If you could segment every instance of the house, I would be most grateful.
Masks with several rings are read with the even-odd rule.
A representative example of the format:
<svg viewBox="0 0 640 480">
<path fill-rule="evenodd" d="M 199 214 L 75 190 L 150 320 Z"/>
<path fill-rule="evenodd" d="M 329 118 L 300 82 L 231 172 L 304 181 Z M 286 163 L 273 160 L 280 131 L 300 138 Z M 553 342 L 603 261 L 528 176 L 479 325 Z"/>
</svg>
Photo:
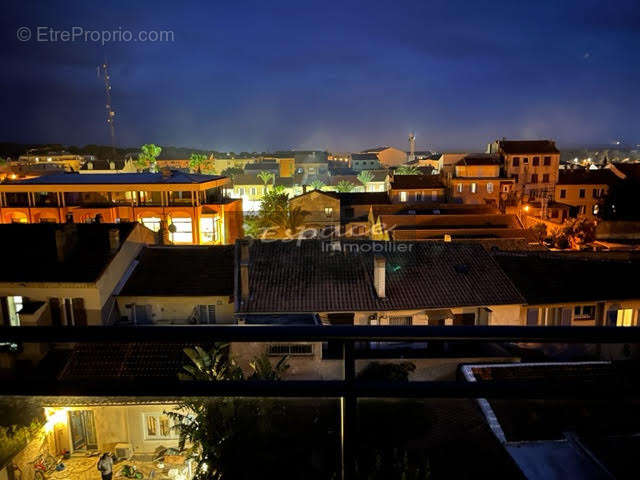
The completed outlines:
<svg viewBox="0 0 640 480">
<path fill-rule="evenodd" d="M 292 152 L 282 152 L 280 153 L 276 153 L 264 154 L 259 157 L 261 161 L 265 162 L 268 161 L 273 161 L 277 162 L 279 167 L 278 174 L 280 177 L 285 178 L 292 177 L 295 173 L 295 154 Z"/>
<path fill-rule="evenodd" d="M 352 153 L 351 158 L 350 165 L 353 170 L 357 172 L 360 172 L 364 170 L 375 170 L 380 169 L 380 162 L 377 153 Z"/>
<path fill-rule="evenodd" d="M 11 252 L 3 258 L 0 273 L 0 323 L 7 325 L 55 325 L 78 326 L 111 324 L 118 318 L 113 296 L 120 282 L 128 276 L 136 258 L 145 245 L 155 243 L 155 234 L 140 224 L 123 222 L 116 224 L 99 223 L 58 225 L 53 223 L 0 225 L 0 244 L 4 252 Z"/>
<path fill-rule="evenodd" d="M 94 161 L 95 157 L 91 155 L 88 156 L 75 154 L 65 151 L 57 151 L 42 149 L 31 149 L 24 154 L 19 156 L 17 164 L 30 165 L 46 164 L 51 166 L 55 166 L 66 171 L 78 171 L 86 161 Z"/>
<path fill-rule="evenodd" d="M 131 274 L 118 293 L 117 298 L 118 309 L 122 320 L 136 325 L 143 324 L 221 324 L 233 322 L 233 296 L 234 246 L 149 246 L 144 249 Z"/>
<path fill-rule="evenodd" d="M 404 164 L 407 160 L 407 154 L 406 152 L 396 148 L 388 146 L 380 146 L 378 147 L 372 148 L 364 150 L 360 153 L 367 154 L 376 154 L 382 167 L 388 168 Z"/>
<path fill-rule="evenodd" d="M 446 188 L 439 175 L 402 175 L 394 174 L 389 181 L 389 194 L 390 198 L 393 203 L 408 203 L 433 202 L 444 202 L 446 195 Z"/>
<path fill-rule="evenodd" d="M 365 186 L 365 192 L 385 192 L 389 185 L 389 172 L 385 169 L 381 169 L 379 170 L 371 170 L 370 172 L 373 176 L 372 180 L 368 182 Z"/>
<path fill-rule="evenodd" d="M 532 252 L 523 253 L 513 252 L 497 252 L 493 257 L 526 300 L 520 312 L 518 325 L 622 326 L 637 326 L 640 307 L 640 293 L 635 282 L 628 280 L 634 278 L 640 266 L 640 262 L 632 256 L 618 258 L 610 257 L 605 253 L 578 253 Z"/>
<path fill-rule="evenodd" d="M 560 153 L 553 140 L 511 140 L 501 139 L 488 145 L 487 152 L 501 154 L 504 159 L 504 163 L 506 176 L 514 179 L 515 187 L 517 191 L 524 195 L 528 195 L 530 200 L 534 200 L 540 197 L 552 198 L 555 186 L 558 180 Z"/>
<path fill-rule="evenodd" d="M 132 159 L 123 160 L 118 159 L 114 160 L 102 160 L 98 159 L 90 160 L 83 164 L 78 171 L 82 174 L 92 174 L 101 173 L 105 174 L 112 173 L 136 173 L 137 169 Z"/>
<path fill-rule="evenodd" d="M 329 173 L 329 164 L 327 152 L 319 151 L 295 151 L 295 164 L 296 174 L 302 174 L 304 184 L 310 184 L 317 179 L 325 181 Z"/>
<path fill-rule="evenodd" d="M 465 157 L 469 153 L 463 153 L 457 152 L 455 153 L 442 153 L 438 160 L 437 172 L 445 177 L 449 175 L 453 176 L 456 164 Z"/>
<path fill-rule="evenodd" d="M 445 176 L 449 186 L 449 193 L 450 201 L 471 204 L 489 204 L 504 210 L 505 202 L 513 189 L 514 180 L 506 177 L 502 174 L 502 160 L 499 154 L 481 154 L 467 154 L 454 165 L 453 174 Z"/>
<path fill-rule="evenodd" d="M 163 223 L 167 225 L 170 241 L 177 244 L 219 244 L 232 243 L 242 235 L 242 200 L 225 198 L 222 188 L 229 182 L 229 178 L 220 176 L 193 174 L 169 170 L 158 173 L 83 174 L 73 173 L 59 173 L 32 178 L 7 181 L 0 184 L 0 223 L 32 223 L 47 222 L 62 223 L 70 219 L 78 223 L 92 222 L 98 218 L 107 223 L 138 221 L 155 232 L 159 231 Z"/>
<path fill-rule="evenodd" d="M 332 192 L 317 190 L 313 190 L 289 199 L 289 204 L 291 209 L 299 208 L 306 213 L 305 220 L 305 229 L 310 230 L 314 230 L 318 236 L 330 237 L 340 232 L 341 219 L 340 202 L 339 196 L 336 192 Z"/>
<path fill-rule="evenodd" d="M 230 198 L 242 199 L 244 211 L 258 211 L 260 207 L 260 203 L 266 191 L 276 187 L 282 187 L 284 192 L 291 197 L 301 194 L 303 188 L 301 184 L 302 179 L 302 175 L 296 175 L 288 177 L 280 177 L 276 175 L 266 185 L 262 179 L 258 177 L 258 173 L 243 173 L 235 176 L 232 181 L 232 188 L 226 189 Z"/>
<path fill-rule="evenodd" d="M 212 157 L 214 170 L 217 174 L 221 174 L 226 170 L 231 168 L 240 169 L 244 170 L 244 169 L 248 164 L 255 163 L 259 161 L 259 159 L 254 157 L 239 158 L 231 157 Z"/>
<path fill-rule="evenodd" d="M 554 196 L 554 201 L 571 206 L 570 217 L 582 217 L 592 219 L 600 214 L 600 209 L 611 187 L 615 184 L 621 181 L 611 170 L 605 169 L 598 170 L 563 170 L 559 172 L 559 178 L 555 189 Z"/>
</svg>

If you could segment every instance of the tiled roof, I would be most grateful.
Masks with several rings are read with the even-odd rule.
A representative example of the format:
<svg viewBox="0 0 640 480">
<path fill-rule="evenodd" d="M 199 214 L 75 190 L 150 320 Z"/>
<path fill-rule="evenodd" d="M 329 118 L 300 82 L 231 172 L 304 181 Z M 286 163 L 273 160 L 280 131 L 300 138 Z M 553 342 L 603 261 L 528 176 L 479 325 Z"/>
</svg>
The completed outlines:
<svg viewBox="0 0 640 480">
<path fill-rule="evenodd" d="M 342 208 L 343 207 L 353 205 L 383 205 L 391 203 L 386 192 L 351 192 L 347 193 L 338 193 Z"/>
<path fill-rule="evenodd" d="M 354 153 L 352 154 L 351 155 L 351 159 L 357 161 L 361 160 L 374 161 L 378 161 L 378 157 L 376 153 Z"/>
<path fill-rule="evenodd" d="M 121 291 L 120 296 L 229 296 L 233 295 L 234 287 L 233 275 L 234 267 L 234 246 L 229 244 L 224 246 L 187 246 L 147 247 L 142 254 L 138 264 Z"/>
<path fill-rule="evenodd" d="M 500 140 L 499 144 L 503 152 L 510 154 L 514 154 L 559 153 L 559 151 L 556 147 L 554 141 L 548 140 Z"/>
<path fill-rule="evenodd" d="M 439 175 L 401 175 L 395 174 L 391 183 L 391 189 L 397 190 L 408 189 L 438 188 L 445 188 Z"/>
<path fill-rule="evenodd" d="M 104 174 L 93 174 L 89 175 L 76 173 L 58 173 L 34 178 L 12 181 L 9 184 L 28 185 L 72 185 L 76 184 L 89 185 L 114 184 L 198 184 L 216 180 L 222 180 L 228 178 L 223 176 L 198 174 L 193 174 L 177 171 L 172 171 L 172 175 L 165 178 L 162 173 L 132 173 Z"/>
<path fill-rule="evenodd" d="M 524 301 L 511 282 L 481 245 L 433 243 L 405 243 L 406 251 L 393 251 L 394 243 L 359 241 L 344 242 L 342 251 L 327 251 L 327 242 L 311 240 L 298 242 L 254 242 L 250 248 L 249 278 L 250 282 L 250 299 L 240 307 L 240 312 L 303 312 L 376 311 L 504 304 L 520 304 Z M 386 298 L 378 299 L 373 284 L 373 248 L 382 249 L 379 253 L 386 258 Z"/>
<path fill-rule="evenodd" d="M 502 159 L 499 154 L 473 153 L 469 153 L 455 164 L 457 165 L 464 166 L 473 166 L 496 165 L 500 165 Z"/>
<path fill-rule="evenodd" d="M 8 224 L 0 225 L 0 248 L 4 253 L 0 267 L 0 282 L 92 282 L 97 280 L 114 256 L 109 250 L 109 230 L 118 229 L 121 245 L 131 233 L 136 224 L 130 223 L 106 224 L 73 224 L 35 223 L 33 224 Z M 76 238 L 63 262 L 58 261 L 56 242 L 56 234 L 59 230 L 67 232 L 68 238 Z"/>
<path fill-rule="evenodd" d="M 638 182 L 640 179 L 640 162 L 619 162 L 612 165 L 625 175 L 627 179 Z"/>
<path fill-rule="evenodd" d="M 640 270 L 640 261 L 630 261 L 599 260 L 597 256 L 591 257 L 549 252 L 536 254 L 499 253 L 494 256 L 496 260 L 530 304 L 538 304 L 568 302 L 635 299 L 640 298 L 640 292 L 634 280 Z"/>
<path fill-rule="evenodd" d="M 387 146 L 379 146 L 373 148 L 362 150 L 362 153 L 370 153 L 381 152 L 392 147 Z"/>
<path fill-rule="evenodd" d="M 606 169 L 601 169 L 599 170 L 559 170 L 559 176 L 558 185 L 611 185 L 618 182 L 619 178 L 610 170 Z"/>
</svg>

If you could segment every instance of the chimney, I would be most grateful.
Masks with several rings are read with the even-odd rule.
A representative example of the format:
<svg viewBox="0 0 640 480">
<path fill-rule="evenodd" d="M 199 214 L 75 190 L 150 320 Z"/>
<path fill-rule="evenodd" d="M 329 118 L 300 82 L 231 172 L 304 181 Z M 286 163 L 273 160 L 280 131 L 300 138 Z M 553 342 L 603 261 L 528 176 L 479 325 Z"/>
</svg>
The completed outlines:
<svg viewBox="0 0 640 480">
<path fill-rule="evenodd" d="M 247 241 L 240 241 L 240 278 L 241 300 L 242 302 L 246 302 L 249 298 L 249 245 Z"/>
<path fill-rule="evenodd" d="M 385 289 L 385 271 L 386 261 L 384 257 L 380 255 L 376 255 L 374 258 L 374 285 L 376 293 L 379 298 L 385 298 L 386 294 Z"/>
<path fill-rule="evenodd" d="M 120 231 L 116 228 L 112 228 L 108 230 L 109 250 L 110 254 L 114 254 L 120 247 Z"/>
</svg>

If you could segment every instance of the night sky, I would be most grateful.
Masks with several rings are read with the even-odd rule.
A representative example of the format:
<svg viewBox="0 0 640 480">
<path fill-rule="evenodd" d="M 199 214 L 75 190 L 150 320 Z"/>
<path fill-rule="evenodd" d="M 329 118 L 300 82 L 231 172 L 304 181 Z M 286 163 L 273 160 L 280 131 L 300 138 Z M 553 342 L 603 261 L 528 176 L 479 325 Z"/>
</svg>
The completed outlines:
<svg viewBox="0 0 640 480">
<path fill-rule="evenodd" d="M 637 0 L 609 1 L 441 1 L 385 2 L 237 1 L 179 2 L 171 1 L 36 2 L 3 1 L 1 62 L 2 112 L 0 141 L 51 142 L 71 144 L 110 143 L 105 121 L 103 86 L 95 71 L 106 55 L 111 66 L 118 146 L 136 146 L 147 143 L 236 151 L 257 151 L 294 148 L 305 149 L 359 150 L 385 143 L 407 149 L 407 134 L 415 130 L 418 148 L 482 150 L 488 142 L 497 138 L 555 138 L 561 147 L 620 141 L 640 144 L 640 4 Z M 83 42 L 36 42 L 37 26 L 70 31 L 74 26 L 89 30 L 172 31 L 174 42 Z M 18 41 L 17 28 L 30 27 L 32 40 Z"/>
</svg>

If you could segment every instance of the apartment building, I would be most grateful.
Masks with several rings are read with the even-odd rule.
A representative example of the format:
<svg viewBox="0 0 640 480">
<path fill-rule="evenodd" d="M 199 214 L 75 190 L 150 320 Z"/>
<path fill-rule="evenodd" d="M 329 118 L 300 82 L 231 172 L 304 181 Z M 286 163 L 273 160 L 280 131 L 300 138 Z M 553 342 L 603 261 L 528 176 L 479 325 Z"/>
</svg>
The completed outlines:
<svg viewBox="0 0 640 480">
<path fill-rule="evenodd" d="M 351 168 L 356 172 L 360 172 L 364 170 L 375 170 L 380 169 L 381 165 L 377 153 L 354 153 L 349 157 L 351 158 L 350 163 Z"/>
<path fill-rule="evenodd" d="M 600 209 L 611 187 L 621 181 L 610 169 L 602 169 L 600 170 L 561 170 L 554 194 L 554 198 L 555 202 L 564 204 L 571 207 L 570 212 L 570 217 L 581 217 L 593 219 L 600 213 Z"/>
<path fill-rule="evenodd" d="M 98 221 L 110 223 L 138 221 L 153 231 L 158 232 L 163 224 L 167 225 L 170 242 L 177 244 L 230 244 L 242 235 L 242 200 L 225 198 L 222 188 L 229 182 L 228 177 L 192 174 L 175 171 L 165 170 L 161 173 L 85 174 L 71 173 L 52 174 L 33 178 L 6 181 L 0 184 L 0 223 L 63 223 L 69 220 L 79 223 Z"/>
<path fill-rule="evenodd" d="M 410 203 L 433 202 L 444 202 L 446 197 L 446 188 L 440 177 L 436 175 L 396 175 L 390 176 L 389 185 L 389 196 L 392 203 Z"/>
<path fill-rule="evenodd" d="M 36 325 L 79 326 L 113 324 L 118 318 L 113 295 L 122 279 L 129 275 L 136 258 L 144 246 L 155 242 L 155 234 L 139 223 L 121 223 L 114 224 L 101 223 L 57 225 L 52 223 L 0 225 L 0 245 L 5 253 L 0 270 L 0 325 Z"/>
<path fill-rule="evenodd" d="M 487 152 L 500 154 L 504 159 L 505 173 L 507 177 L 513 178 L 516 191 L 523 195 L 527 195 L 531 201 L 543 196 L 552 199 L 555 186 L 558 180 L 560 153 L 553 140 L 510 140 L 502 139 L 488 145 Z"/>
<path fill-rule="evenodd" d="M 507 199 L 513 189 L 515 183 L 513 179 L 504 176 L 502 172 L 502 157 L 498 154 L 467 154 L 454 165 L 452 175 L 445 175 L 444 180 L 449 184 L 449 195 L 450 201 L 468 204 L 486 204 L 491 205 L 502 210 Z"/>
</svg>

